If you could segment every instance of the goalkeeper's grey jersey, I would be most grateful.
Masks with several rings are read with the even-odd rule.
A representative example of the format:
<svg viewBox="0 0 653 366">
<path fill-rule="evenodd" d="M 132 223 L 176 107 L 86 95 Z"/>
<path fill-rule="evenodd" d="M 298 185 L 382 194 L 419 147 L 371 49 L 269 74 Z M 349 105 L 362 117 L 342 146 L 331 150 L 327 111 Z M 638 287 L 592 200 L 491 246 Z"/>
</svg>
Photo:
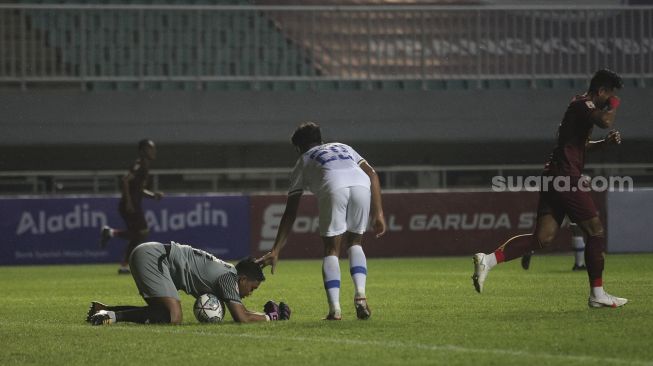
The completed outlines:
<svg viewBox="0 0 653 366">
<path fill-rule="evenodd" d="M 237 283 L 237 272 L 234 266 L 217 258 L 208 252 L 185 245 L 172 242 L 170 250 L 169 259 L 170 274 L 174 283 L 178 290 L 182 290 L 191 295 L 197 297 L 205 293 L 213 293 L 221 300 L 226 302 L 231 301 L 241 303 L 241 299 L 239 293 Z"/>
</svg>

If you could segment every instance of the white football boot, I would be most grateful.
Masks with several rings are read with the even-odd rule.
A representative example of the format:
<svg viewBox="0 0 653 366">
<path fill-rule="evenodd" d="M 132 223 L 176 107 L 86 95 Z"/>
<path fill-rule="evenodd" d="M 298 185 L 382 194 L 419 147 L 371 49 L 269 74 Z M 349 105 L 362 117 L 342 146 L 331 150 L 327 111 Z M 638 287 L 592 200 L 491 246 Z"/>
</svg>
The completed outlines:
<svg viewBox="0 0 653 366">
<path fill-rule="evenodd" d="M 474 273 L 472 277 L 473 283 L 475 288 L 478 293 L 482 293 L 484 283 L 490 269 L 487 263 L 486 254 L 482 253 L 478 253 L 473 256 L 474 269 Z"/>
<path fill-rule="evenodd" d="M 609 294 L 604 292 L 604 295 L 595 297 L 590 294 L 588 301 L 588 306 L 592 308 L 609 307 L 615 308 L 620 307 L 624 305 L 629 301 L 625 298 L 620 298 Z"/>
</svg>

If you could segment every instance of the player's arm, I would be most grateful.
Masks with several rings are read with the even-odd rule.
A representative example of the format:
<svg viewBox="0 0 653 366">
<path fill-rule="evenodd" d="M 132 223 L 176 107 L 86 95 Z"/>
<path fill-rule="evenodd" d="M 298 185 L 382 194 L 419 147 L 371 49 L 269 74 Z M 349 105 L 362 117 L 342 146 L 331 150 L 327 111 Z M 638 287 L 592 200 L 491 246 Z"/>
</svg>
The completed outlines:
<svg viewBox="0 0 653 366">
<path fill-rule="evenodd" d="M 143 189 L 142 191 L 145 197 L 152 199 L 154 199 L 159 200 L 163 198 L 163 193 L 161 192 L 154 192 L 147 189 Z"/>
<path fill-rule="evenodd" d="M 373 227 L 377 238 L 383 235 L 386 230 L 386 225 L 383 213 L 381 193 L 380 182 L 377 174 L 368 162 L 363 159 L 359 164 L 359 165 L 363 171 L 367 174 L 370 179 L 371 185 L 371 214 L 373 222 Z"/>
<path fill-rule="evenodd" d="M 285 209 L 281 219 L 279 227 L 273 247 L 270 252 L 269 252 L 256 261 L 264 267 L 271 264 L 271 273 L 274 274 L 280 251 L 285 245 L 297 216 L 298 209 L 301 199 L 302 191 L 295 193 L 288 196 Z"/>
<path fill-rule="evenodd" d="M 238 323 L 247 323 L 252 322 L 267 321 L 268 319 L 264 313 L 255 312 L 247 310 L 243 304 L 238 302 L 232 301 L 227 301 L 227 307 L 234 321 Z"/>
<path fill-rule="evenodd" d="M 613 144 L 616 145 L 621 144 L 621 140 L 622 141 L 620 132 L 616 130 L 611 130 L 604 139 L 592 141 L 588 141 L 587 150 L 594 150 L 598 148 L 604 147 L 604 146 Z"/>
</svg>

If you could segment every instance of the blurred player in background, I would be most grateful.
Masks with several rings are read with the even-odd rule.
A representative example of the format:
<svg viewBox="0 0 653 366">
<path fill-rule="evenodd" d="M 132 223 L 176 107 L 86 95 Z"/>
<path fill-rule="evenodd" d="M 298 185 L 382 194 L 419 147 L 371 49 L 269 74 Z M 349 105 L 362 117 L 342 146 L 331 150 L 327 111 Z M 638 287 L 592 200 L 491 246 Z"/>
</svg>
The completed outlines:
<svg viewBox="0 0 653 366">
<path fill-rule="evenodd" d="M 373 226 L 378 238 L 385 233 L 386 226 L 383 214 L 379 179 L 373 168 L 350 146 L 339 143 L 323 143 L 320 128 L 316 123 L 309 122 L 300 125 L 295 131 L 291 140 L 300 156 L 291 175 L 291 183 L 286 206 L 272 250 L 258 260 L 263 266 L 271 265 L 274 273 L 279 254 L 286 242 L 294 223 L 302 194 L 306 188 L 317 195 L 319 214 L 319 230 L 324 246 L 323 277 L 329 308 L 327 320 L 341 320 L 340 293 L 340 273 L 339 258 L 341 247 L 346 246 L 349 258 L 350 272 L 355 287 L 354 304 L 358 319 L 368 319 L 371 314 L 365 292 L 367 272 L 366 257 L 361 245 L 362 238 L 370 219 L 370 202 Z"/>
<path fill-rule="evenodd" d="M 566 216 L 560 228 L 568 227 L 571 231 L 572 235 L 571 242 L 574 255 L 574 264 L 571 271 L 586 271 L 585 258 L 584 260 L 585 243 L 583 231 L 578 225 L 570 221 Z M 534 253 L 532 250 L 531 252 L 522 256 L 521 263 L 523 270 L 529 270 L 531 260 Z"/>
<path fill-rule="evenodd" d="M 156 242 L 142 243 L 133 251 L 129 262 L 133 277 L 139 292 L 146 302 L 148 306 L 110 306 L 93 301 L 87 314 L 87 321 L 93 325 L 107 325 L 119 322 L 180 324 L 182 320 L 182 309 L 178 289 L 197 298 L 206 293 L 212 293 L 225 304 L 235 322 L 249 322 L 279 320 L 288 320 L 290 316 L 290 308 L 283 303 L 279 304 L 269 301 L 265 306 L 265 313 L 258 313 L 247 310 L 240 300 L 252 294 L 265 279 L 260 266 L 251 257 L 241 261 L 235 266 L 221 260 L 209 253 L 189 246 L 176 243 L 164 244 Z"/>
<path fill-rule="evenodd" d="M 116 229 L 106 226 L 102 228 L 100 245 L 103 249 L 111 237 L 118 237 L 129 241 L 126 248 L 122 263 L 118 271 L 119 274 L 130 274 L 128 265 L 129 257 L 134 248 L 139 244 L 145 241 L 149 232 L 142 206 L 142 201 L 143 197 L 159 200 L 164 196 L 161 192 L 153 192 L 147 189 L 150 165 L 156 158 L 156 146 L 152 140 L 144 139 L 138 142 L 139 156 L 127 173 L 122 179 L 121 184 L 121 198 L 119 204 L 119 212 L 126 225 L 126 229 Z"/>
<path fill-rule="evenodd" d="M 604 69 L 596 72 L 591 81 L 587 93 L 573 98 L 558 129 L 557 144 L 542 174 L 543 184 L 539 197 L 537 220 L 534 233 L 515 236 L 502 245 L 494 252 L 489 254 L 477 253 L 474 257 L 474 273 L 472 277 L 475 288 L 481 294 L 488 272 L 497 264 L 517 258 L 548 245 L 554 240 L 565 215 L 578 224 L 587 237 L 585 252 L 585 261 L 589 278 L 590 290 L 588 305 L 592 307 L 618 307 L 627 303 L 627 299 L 614 296 L 604 292 L 602 274 L 604 268 L 605 244 L 604 230 L 596 208 L 589 192 L 582 190 L 581 173 L 584 167 L 586 149 L 590 150 L 603 145 L 621 143 L 620 132 L 611 130 L 604 139 L 597 141 L 589 141 L 594 126 L 605 129 L 612 128 L 620 101 L 615 92 L 624 85 L 617 73 Z"/>
</svg>

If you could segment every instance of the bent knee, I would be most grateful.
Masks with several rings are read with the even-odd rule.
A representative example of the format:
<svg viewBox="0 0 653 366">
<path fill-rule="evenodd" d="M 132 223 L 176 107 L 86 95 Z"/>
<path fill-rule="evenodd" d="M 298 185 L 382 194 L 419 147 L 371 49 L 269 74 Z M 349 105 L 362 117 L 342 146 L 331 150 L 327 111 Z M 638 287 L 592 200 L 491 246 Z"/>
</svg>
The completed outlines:
<svg viewBox="0 0 653 366">
<path fill-rule="evenodd" d="M 176 315 L 170 314 L 170 324 L 173 325 L 179 325 L 181 324 L 183 319 L 182 318 L 181 314 Z"/>
<path fill-rule="evenodd" d="M 549 246 L 554 240 L 555 239 L 555 235 L 547 233 L 548 234 L 541 234 L 537 236 L 538 244 L 539 242 L 540 247 L 545 248 Z"/>
<path fill-rule="evenodd" d="M 588 236 L 603 237 L 605 234 L 604 228 L 601 222 L 598 218 L 594 218 L 583 222 L 579 225 L 582 229 Z"/>
<path fill-rule="evenodd" d="M 589 230 L 587 231 L 587 235 L 593 237 L 604 237 L 605 235 L 604 229 L 601 226 L 600 228 Z"/>
</svg>

